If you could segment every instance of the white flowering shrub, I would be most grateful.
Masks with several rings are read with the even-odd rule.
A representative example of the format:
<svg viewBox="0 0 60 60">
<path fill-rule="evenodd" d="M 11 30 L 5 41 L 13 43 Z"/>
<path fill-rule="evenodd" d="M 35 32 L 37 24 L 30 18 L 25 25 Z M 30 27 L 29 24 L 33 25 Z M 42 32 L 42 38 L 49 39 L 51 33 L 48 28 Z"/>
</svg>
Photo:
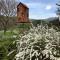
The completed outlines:
<svg viewBox="0 0 60 60">
<path fill-rule="evenodd" d="M 16 60 L 56 60 L 57 57 L 60 57 L 60 32 L 54 29 L 53 28 L 53 27 L 50 28 L 46 25 L 47 26 L 39 25 L 36 27 L 34 27 L 29 30 L 29 31 L 23 33 L 25 34 L 21 34 L 19 37 L 21 38 L 17 41 L 17 50 L 18 54 L 16 54 Z"/>
</svg>

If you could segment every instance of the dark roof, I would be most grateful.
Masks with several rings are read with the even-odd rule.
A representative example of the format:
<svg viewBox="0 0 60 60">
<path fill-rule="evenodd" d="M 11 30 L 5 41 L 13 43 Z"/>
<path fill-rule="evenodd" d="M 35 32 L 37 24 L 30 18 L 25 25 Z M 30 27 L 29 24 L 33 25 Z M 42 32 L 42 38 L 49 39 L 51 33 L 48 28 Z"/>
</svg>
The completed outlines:
<svg viewBox="0 0 60 60">
<path fill-rule="evenodd" d="M 24 7 L 28 8 L 26 5 L 20 2 L 17 6 L 18 8 L 19 5 L 23 5 Z"/>
</svg>

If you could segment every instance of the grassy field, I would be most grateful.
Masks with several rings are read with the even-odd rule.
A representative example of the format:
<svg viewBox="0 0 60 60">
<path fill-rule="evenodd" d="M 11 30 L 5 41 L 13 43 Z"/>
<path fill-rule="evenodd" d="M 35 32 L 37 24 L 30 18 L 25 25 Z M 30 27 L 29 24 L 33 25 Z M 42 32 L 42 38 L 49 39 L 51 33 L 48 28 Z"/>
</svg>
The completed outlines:
<svg viewBox="0 0 60 60">
<path fill-rule="evenodd" d="M 4 31 L 2 30 L 2 31 L 0 31 L 0 60 L 13 60 L 14 59 L 17 52 L 16 52 L 16 40 L 18 40 L 19 39 L 19 36 L 18 36 L 20 34 L 23 33 L 24 30 L 28 28 L 29 29 L 29 27 L 27 27 L 26 25 L 23 26 L 23 28 L 21 27 L 22 25 L 19 26 L 15 28 L 12 28 L 7 31 L 6 31 L 6 33 L 4 34 Z M 27 28 L 26 27 L 27 27 Z M 24 28 L 24 29 L 23 28 Z"/>
<path fill-rule="evenodd" d="M 4 32 L 2 31 L 0 31 L 0 60 L 14 60 L 12 58 L 14 57 L 16 53 L 16 45 L 15 40 L 16 42 L 17 37 L 16 37 L 18 33 L 15 29 L 13 32 L 9 31 L 8 30 L 4 36 Z M 7 56 L 11 51 L 15 50 L 15 52 L 12 53 L 15 53 L 8 56 Z"/>
</svg>

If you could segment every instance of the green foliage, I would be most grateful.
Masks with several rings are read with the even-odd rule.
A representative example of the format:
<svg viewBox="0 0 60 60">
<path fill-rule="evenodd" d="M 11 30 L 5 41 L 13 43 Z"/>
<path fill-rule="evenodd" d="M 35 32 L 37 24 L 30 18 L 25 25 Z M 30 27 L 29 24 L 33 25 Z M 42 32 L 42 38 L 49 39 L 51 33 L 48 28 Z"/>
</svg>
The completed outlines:
<svg viewBox="0 0 60 60">
<path fill-rule="evenodd" d="M 33 25 L 36 26 L 37 26 L 38 23 L 40 26 L 41 22 L 44 26 L 44 24 L 48 24 L 48 21 L 44 20 L 32 20 Z"/>
<path fill-rule="evenodd" d="M 1 36 L 0 41 L 0 60 L 12 60 L 12 57 L 13 59 L 16 54 L 16 51 L 12 54 L 10 56 L 6 56 L 10 53 L 8 52 L 11 52 L 12 50 L 16 50 L 16 43 L 15 42 L 16 38 L 12 36 L 16 35 L 15 34 L 13 31 L 12 34 L 9 30 L 9 33 L 7 30 L 6 35 L 3 34 L 3 30 L 0 35 Z"/>
<path fill-rule="evenodd" d="M 31 24 L 29 23 L 21 23 L 18 25 L 18 29 L 19 28 L 29 29 L 31 26 Z"/>
<path fill-rule="evenodd" d="M 11 51 L 15 49 L 16 51 L 16 44 L 13 44 L 13 42 L 11 38 L 10 40 L 6 40 L 0 41 L 0 52 L 2 55 L 1 57 L 0 55 L 1 59 L 5 59 L 5 56 L 7 59 L 7 54 Z"/>
<path fill-rule="evenodd" d="M 28 30 L 32 27 L 31 23 L 17 23 L 17 28 L 19 31 L 19 33 L 22 33 Z"/>
</svg>

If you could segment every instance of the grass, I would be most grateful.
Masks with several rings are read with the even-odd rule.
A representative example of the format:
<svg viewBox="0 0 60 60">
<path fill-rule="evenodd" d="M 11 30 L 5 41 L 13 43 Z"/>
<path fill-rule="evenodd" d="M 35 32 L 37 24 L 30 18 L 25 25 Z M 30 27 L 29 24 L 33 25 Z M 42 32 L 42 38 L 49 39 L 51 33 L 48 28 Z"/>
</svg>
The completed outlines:
<svg viewBox="0 0 60 60">
<path fill-rule="evenodd" d="M 18 39 L 18 37 L 14 37 L 14 36 L 18 36 L 20 34 L 25 30 L 26 30 L 26 26 L 28 25 L 24 26 L 24 29 L 20 27 L 21 28 L 12 28 L 5 32 L 7 33 L 5 35 L 3 30 L 1 31 L 0 32 L 0 60 L 13 60 L 16 54 L 16 41 L 15 43 L 12 43 Z M 15 50 L 15 52 L 12 53 L 14 54 L 10 54 L 9 56 L 7 56 L 11 51 Z M 28 28 L 29 28 L 29 27 L 28 26 Z"/>
<path fill-rule="evenodd" d="M 12 60 L 12 57 L 14 57 L 16 53 L 17 52 L 13 52 L 15 53 L 10 56 L 7 56 L 9 52 L 13 51 L 11 50 L 16 50 L 16 43 L 12 43 L 17 40 L 16 39 L 16 38 L 12 36 L 19 34 L 16 32 L 16 30 L 12 32 L 11 31 L 7 31 L 5 35 L 4 36 L 4 32 L 2 31 L 0 31 L 0 60 Z"/>
<path fill-rule="evenodd" d="M 7 56 L 7 55 L 9 52 L 15 49 L 16 49 L 15 43 L 14 45 L 12 39 L 11 41 L 9 40 L 3 40 L 5 41 L 0 41 L 0 53 L 3 55 L 1 56 L 0 57 L 2 60 L 5 59 L 9 58 Z"/>
</svg>

